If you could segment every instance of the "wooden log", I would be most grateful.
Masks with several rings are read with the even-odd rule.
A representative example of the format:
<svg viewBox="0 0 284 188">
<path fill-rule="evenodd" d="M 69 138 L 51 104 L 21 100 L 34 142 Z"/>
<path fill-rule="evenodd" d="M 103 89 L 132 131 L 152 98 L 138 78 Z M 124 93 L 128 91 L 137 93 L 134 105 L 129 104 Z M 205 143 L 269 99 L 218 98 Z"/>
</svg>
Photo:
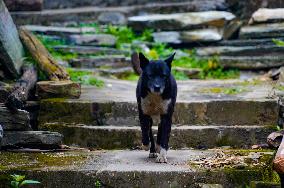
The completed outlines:
<svg viewBox="0 0 284 188">
<path fill-rule="evenodd" d="M 36 94 L 40 99 L 51 98 L 79 98 L 81 94 L 81 85 L 78 83 L 77 83 L 70 81 L 40 81 L 42 82 L 38 82 L 36 86 Z"/>
<path fill-rule="evenodd" d="M 26 48 L 38 65 L 39 68 L 47 75 L 49 79 L 53 81 L 64 80 L 69 80 L 70 78 L 65 68 L 61 67 L 58 63 L 51 55 L 41 42 L 37 39 L 37 37 L 27 30 L 23 28 L 19 28 L 19 34 L 21 39 L 23 43 Z"/>
<path fill-rule="evenodd" d="M 18 80 L 17 81 L 12 90 L 5 103 L 7 107 L 13 110 L 19 109 L 23 109 L 25 103 L 31 94 L 30 93 L 35 86 L 35 85 L 37 81 L 37 72 L 35 68 L 36 67 L 31 66 L 25 67 L 23 67 L 23 73 L 22 77 Z"/>
</svg>

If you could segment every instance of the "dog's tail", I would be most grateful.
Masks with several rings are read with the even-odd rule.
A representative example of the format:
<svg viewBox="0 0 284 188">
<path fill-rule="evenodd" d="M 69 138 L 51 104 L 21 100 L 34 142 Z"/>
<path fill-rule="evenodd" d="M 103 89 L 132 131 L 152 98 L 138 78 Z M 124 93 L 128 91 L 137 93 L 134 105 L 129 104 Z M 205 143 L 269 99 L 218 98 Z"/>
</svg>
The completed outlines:
<svg viewBox="0 0 284 188">
<path fill-rule="evenodd" d="M 133 52 L 131 55 L 131 63 L 135 73 L 138 75 L 141 75 L 142 74 L 142 70 L 140 66 L 139 54 L 137 52 Z"/>
</svg>

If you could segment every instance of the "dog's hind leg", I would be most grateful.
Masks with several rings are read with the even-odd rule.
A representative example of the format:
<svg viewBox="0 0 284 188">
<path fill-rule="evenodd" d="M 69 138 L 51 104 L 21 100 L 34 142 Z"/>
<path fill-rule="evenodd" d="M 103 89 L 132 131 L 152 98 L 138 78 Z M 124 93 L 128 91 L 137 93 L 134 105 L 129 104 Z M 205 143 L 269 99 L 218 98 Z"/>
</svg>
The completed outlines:
<svg viewBox="0 0 284 188">
<path fill-rule="evenodd" d="M 155 142 L 152 130 L 152 123 L 154 122 L 151 122 L 150 133 L 149 131 L 150 136 L 150 140 L 151 144 L 149 158 L 156 158 L 157 156 L 155 145 Z"/>
</svg>

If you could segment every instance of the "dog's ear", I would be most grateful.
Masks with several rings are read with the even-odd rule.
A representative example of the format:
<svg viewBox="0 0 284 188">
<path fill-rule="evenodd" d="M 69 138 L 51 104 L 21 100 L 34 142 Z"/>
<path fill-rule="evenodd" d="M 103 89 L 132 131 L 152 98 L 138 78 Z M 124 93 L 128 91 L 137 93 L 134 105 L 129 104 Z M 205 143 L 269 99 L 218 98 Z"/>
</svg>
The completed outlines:
<svg viewBox="0 0 284 188">
<path fill-rule="evenodd" d="M 175 54 L 175 51 L 173 54 L 166 59 L 164 60 L 170 69 L 171 69 L 171 64 L 174 58 Z"/>
<path fill-rule="evenodd" d="M 140 66 L 143 71 L 145 67 L 149 64 L 149 60 L 145 57 L 143 53 L 139 53 Z"/>
</svg>

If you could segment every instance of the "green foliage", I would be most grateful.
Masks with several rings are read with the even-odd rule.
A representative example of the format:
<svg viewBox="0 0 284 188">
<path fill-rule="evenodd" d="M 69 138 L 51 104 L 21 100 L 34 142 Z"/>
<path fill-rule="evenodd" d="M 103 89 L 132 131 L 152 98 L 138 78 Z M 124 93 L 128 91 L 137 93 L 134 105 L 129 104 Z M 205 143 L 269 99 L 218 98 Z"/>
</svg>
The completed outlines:
<svg viewBox="0 0 284 188">
<path fill-rule="evenodd" d="M 188 80 L 189 78 L 188 77 L 185 73 L 174 70 L 172 72 L 173 76 L 174 74 L 175 79 L 180 80 Z"/>
<path fill-rule="evenodd" d="M 40 184 L 40 182 L 39 181 L 31 180 L 25 180 L 25 176 L 19 175 L 13 174 L 15 175 L 11 175 L 12 181 L 10 183 L 11 188 L 20 188 L 24 186 L 25 185 L 36 184 Z"/>
<path fill-rule="evenodd" d="M 92 85 L 100 88 L 104 86 L 104 82 L 101 80 L 100 80 L 93 76 L 93 73 L 89 71 L 79 71 L 71 69 L 67 69 L 68 72 L 72 81 L 80 83 L 86 85 Z"/>
<path fill-rule="evenodd" d="M 284 41 L 277 39 L 272 39 L 273 42 L 278 46 L 279 46 L 283 47 L 284 45 Z"/>
</svg>

